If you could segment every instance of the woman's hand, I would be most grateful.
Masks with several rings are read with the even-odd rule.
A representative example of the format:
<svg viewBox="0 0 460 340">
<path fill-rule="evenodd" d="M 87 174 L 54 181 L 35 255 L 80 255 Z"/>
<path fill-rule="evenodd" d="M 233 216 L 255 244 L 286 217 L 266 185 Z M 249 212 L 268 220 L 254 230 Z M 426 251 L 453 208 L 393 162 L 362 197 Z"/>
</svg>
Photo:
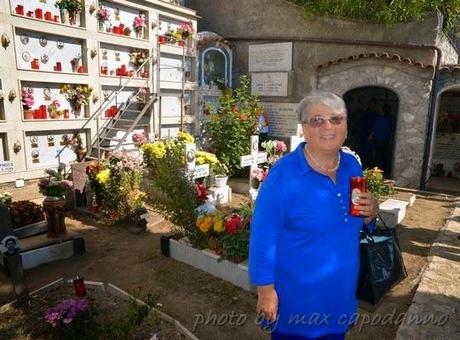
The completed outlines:
<svg viewBox="0 0 460 340">
<path fill-rule="evenodd" d="M 257 314 L 263 316 L 267 320 L 271 321 L 275 321 L 277 317 L 278 305 L 278 297 L 274 285 L 269 285 L 265 286 L 258 286 L 257 289 L 258 296 L 257 309 Z"/>
<path fill-rule="evenodd" d="M 359 204 L 357 207 L 358 210 L 360 210 L 361 215 L 365 217 L 364 223 L 367 224 L 377 217 L 377 215 L 379 212 L 379 206 L 378 202 L 372 195 L 372 193 L 368 192 L 362 192 L 361 194 L 360 192 Z"/>
</svg>

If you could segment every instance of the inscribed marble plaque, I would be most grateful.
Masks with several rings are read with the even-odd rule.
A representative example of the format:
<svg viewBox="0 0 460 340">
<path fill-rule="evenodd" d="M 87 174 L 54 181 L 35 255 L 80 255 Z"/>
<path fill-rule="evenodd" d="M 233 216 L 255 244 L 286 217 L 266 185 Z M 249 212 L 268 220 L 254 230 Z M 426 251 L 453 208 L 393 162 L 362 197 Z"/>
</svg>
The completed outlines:
<svg viewBox="0 0 460 340">
<path fill-rule="evenodd" d="M 266 44 L 250 45 L 249 48 L 249 72 L 272 71 L 292 71 L 292 42 L 287 42 L 285 43 Z"/>
<path fill-rule="evenodd" d="M 280 97 L 287 96 L 288 92 L 288 72 L 273 72 L 271 73 L 255 73 L 251 74 L 251 93 L 256 94 L 260 96 L 278 96 Z"/>
<path fill-rule="evenodd" d="M 287 138 L 291 136 L 296 135 L 297 131 L 297 125 L 298 121 L 296 112 L 295 111 L 298 105 L 297 103 L 273 103 L 265 102 L 260 104 L 265 108 L 268 113 L 269 133 L 270 136 L 279 137 L 285 137 Z"/>
</svg>

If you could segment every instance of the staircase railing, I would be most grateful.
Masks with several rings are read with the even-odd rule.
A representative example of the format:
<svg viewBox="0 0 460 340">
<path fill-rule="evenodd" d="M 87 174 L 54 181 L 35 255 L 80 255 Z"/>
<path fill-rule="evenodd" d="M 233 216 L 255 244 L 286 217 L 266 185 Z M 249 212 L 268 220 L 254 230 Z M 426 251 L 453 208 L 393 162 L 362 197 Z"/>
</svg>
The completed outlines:
<svg viewBox="0 0 460 340">
<path fill-rule="evenodd" d="M 138 79 L 133 76 L 131 76 L 122 84 L 123 76 L 119 76 L 121 87 L 117 90 L 113 90 L 108 97 L 106 97 L 102 103 L 78 130 L 74 134 L 74 136 L 83 131 L 96 119 L 96 140 L 100 142 L 100 132 L 99 119 L 101 115 L 113 102 L 124 89 L 130 84 L 133 79 Z M 154 75 L 153 68 L 156 62 L 151 62 L 156 59 L 156 57 L 154 49 L 152 49 L 150 54 L 148 58 L 135 70 L 135 74 L 137 74 L 147 65 L 152 65 L 149 73 L 152 78 Z M 60 162 L 61 153 L 67 148 L 67 144 L 64 147 L 60 149 L 56 156 Z M 86 154 L 90 153 L 92 146 L 92 142 L 91 145 L 87 145 Z M 100 159 L 100 150 L 98 150 L 98 159 Z M 129 98 L 130 99 L 136 94 L 132 93 Z M 146 79 L 147 83 L 149 82 L 149 79 Z M 139 94 L 139 90 L 135 93 Z M 105 123 L 107 123 L 112 119 L 110 119 Z M 127 100 L 125 104 L 128 102 Z"/>
</svg>

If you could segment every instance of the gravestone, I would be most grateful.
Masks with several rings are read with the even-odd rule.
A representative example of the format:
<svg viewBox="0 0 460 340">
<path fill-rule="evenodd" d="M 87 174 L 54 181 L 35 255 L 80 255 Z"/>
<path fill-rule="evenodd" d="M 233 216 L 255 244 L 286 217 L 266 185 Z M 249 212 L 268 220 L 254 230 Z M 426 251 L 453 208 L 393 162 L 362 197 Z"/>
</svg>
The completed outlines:
<svg viewBox="0 0 460 340">
<path fill-rule="evenodd" d="M 28 290 L 26 286 L 20 251 L 21 247 L 18 239 L 13 233 L 11 219 L 8 208 L 4 206 L 0 206 L 0 219 L 2 222 L 0 225 L 0 251 L 3 258 L 3 262 L 10 275 L 17 301 L 20 304 L 28 299 Z"/>
<path fill-rule="evenodd" d="M 242 168 L 250 166 L 249 181 L 249 194 L 252 199 L 255 200 L 257 196 L 258 190 L 252 188 L 253 179 L 252 175 L 255 169 L 257 169 L 258 165 L 259 164 L 267 162 L 267 152 L 259 152 L 258 148 L 259 142 L 259 136 L 253 135 L 251 138 L 251 154 L 247 155 L 240 156 L 240 165 Z"/>
<path fill-rule="evenodd" d="M 74 200 L 74 207 L 82 207 L 86 208 L 91 202 L 86 202 L 88 201 L 86 193 L 87 189 L 88 191 L 88 186 L 86 186 L 87 180 L 86 167 L 92 162 L 89 161 L 85 162 L 71 164 L 72 180 L 73 184 Z"/>
</svg>

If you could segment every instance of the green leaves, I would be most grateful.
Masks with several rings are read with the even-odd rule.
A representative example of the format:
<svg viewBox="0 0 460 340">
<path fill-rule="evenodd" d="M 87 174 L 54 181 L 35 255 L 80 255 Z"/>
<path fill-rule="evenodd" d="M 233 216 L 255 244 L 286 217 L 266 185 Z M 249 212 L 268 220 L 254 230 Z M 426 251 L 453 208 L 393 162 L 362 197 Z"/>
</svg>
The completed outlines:
<svg viewBox="0 0 460 340">
<path fill-rule="evenodd" d="M 240 85 L 233 93 L 228 89 L 224 90 L 222 95 L 219 100 L 221 105 L 218 112 L 213 112 L 211 116 L 211 121 L 205 125 L 205 132 L 209 137 L 209 141 L 213 149 L 213 153 L 228 167 L 230 176 L 240 169 L 239 165 L 240 157 L 250 152 L 250 136 L 257 133 L 256 129 L 257 119 L 257 112 L 264 111 L 258 104 L 258 100 L 256 96 L 251 95 L 250 80 L 247 75 L 240 76 Z"/>
<path fill-rule="evenodd" d="M 427 12 L 434 11 L 438 11 L 442 13 L 445 19 L 444 27 L 447 31 L 457 26 L 458 17 L 460 13 L 460 0 L 375 0 L 371 1 L 367 0 L 289 0 L 287 1 L 304 8 L 306 16 L 328 16 L 355 19 L 363 21 L 376 22 L 391 24 L 413 20 L 421 20 Z"/>
</svg>

